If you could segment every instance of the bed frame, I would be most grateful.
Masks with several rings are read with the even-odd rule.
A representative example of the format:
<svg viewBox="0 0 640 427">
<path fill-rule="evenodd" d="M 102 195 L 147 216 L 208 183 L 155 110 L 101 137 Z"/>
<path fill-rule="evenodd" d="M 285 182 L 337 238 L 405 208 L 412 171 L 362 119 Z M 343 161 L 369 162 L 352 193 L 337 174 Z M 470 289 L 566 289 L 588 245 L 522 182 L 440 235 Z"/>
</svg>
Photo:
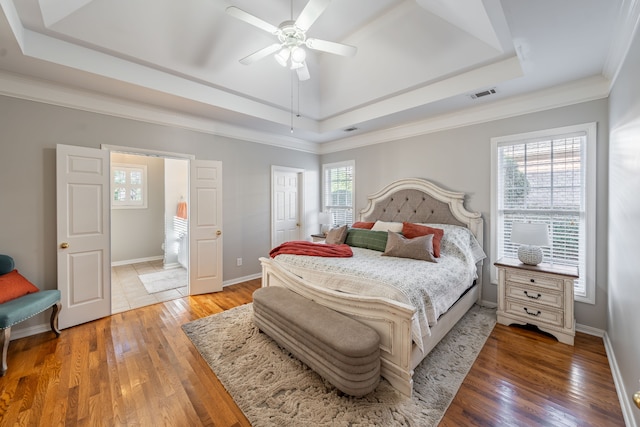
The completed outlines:
<svg viewBox="0 0 640 427">
<path fill-rule="evenodd" d="M 262 266 L 262 287 L 281 286 L 291 290 L 322 305 L 347 315 L 370 326 L 379 333 L 381 340 L 381 375 L 403 394 L 411 396 L 413 388 L 413 370 L 435 346 L 476 302 L 480 303 L 482 295 L 482 260 L 477 264 L 478 276 L 474 286 L 466 293 L 444 314 L 438 319 L 438 323 L 431 328 L 431 335 L 423 337 L 423 352 L 412 342 L 411 325 L 416 312 L 415 307 L 384 298 L 358 296 L 325 289 L 302 279 L 279 267 L 278 262 L 270 258 L 260 258 Z M 395 181 L 380 191 L 368 197 L 368 206 L 360 212 L 360 221 L 381 221 L 451 224 L 464 226 L 470 229 L 480 244 L 483 245 L 483 220 L 480 214 L 468 211 L 463 206 L 464 194 L 445 190 L 426 180 L 411 178 Z"/>
</svg>

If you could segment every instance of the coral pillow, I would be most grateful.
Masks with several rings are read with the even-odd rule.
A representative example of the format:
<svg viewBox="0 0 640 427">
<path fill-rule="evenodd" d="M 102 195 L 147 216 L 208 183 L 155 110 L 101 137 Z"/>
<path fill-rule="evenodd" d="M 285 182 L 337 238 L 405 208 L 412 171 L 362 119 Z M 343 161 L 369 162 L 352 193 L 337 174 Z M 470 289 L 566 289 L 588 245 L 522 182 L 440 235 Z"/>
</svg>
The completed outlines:
<svg viewBox="0 0 640 427">
<path fill-rule="evenodd" d="M 372 229 L 375 223 L 376 222 L 356 222 L 352 224 L 351 228 L 371 229 Z"/>
<path fill-rule="evenodd" d="M 405 237 L 409 239 L 430 234 L 434 234 L 433 241 L 433 248 L 435 257 L 440 257 L 440 243 L 442 238 L 444 234 L 444 230 L 427 226 L 412 223 L 404 222 L 403 225 L 402 233 Z"/>
<path fill-rule="evenodd" d="M 0 276 L 0 303 L 4 303 L 28 294 L 38 292 L 38 288 L 21 275 L 19 274 L 18 270 L 14 270 L 6 274 Z"/>
</svg>

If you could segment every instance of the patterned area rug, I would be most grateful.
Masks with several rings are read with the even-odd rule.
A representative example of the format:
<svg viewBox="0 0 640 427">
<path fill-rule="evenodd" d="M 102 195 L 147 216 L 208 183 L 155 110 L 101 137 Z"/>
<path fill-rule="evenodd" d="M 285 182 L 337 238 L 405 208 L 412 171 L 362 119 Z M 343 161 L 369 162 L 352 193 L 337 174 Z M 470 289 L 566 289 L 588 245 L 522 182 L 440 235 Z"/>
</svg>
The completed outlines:
<svg viewBox="0 0 640 427">
<path fill-rule="evenodd" d="M 148 293 L 151 294 L 187 286 L 188 282 L 187 270 L 183 268 L 173 268 L 168 270 L 145 274 L 140 275 L 138 276 Z"/>
<path fill-rule="evenodd" d="M 436 426 L 444 414 L 495 324 L 495 310 L 474 306 L 415 370 L 413 398 L 402 396 L 384 378 L 375 391 L 362 398 L 339 396 L 336 389 L 258 330 L 252 323 L 252 304 L 248 304 L 182 325 L 183 329 L 254 427 L 271 426 Z"/>
</svg>

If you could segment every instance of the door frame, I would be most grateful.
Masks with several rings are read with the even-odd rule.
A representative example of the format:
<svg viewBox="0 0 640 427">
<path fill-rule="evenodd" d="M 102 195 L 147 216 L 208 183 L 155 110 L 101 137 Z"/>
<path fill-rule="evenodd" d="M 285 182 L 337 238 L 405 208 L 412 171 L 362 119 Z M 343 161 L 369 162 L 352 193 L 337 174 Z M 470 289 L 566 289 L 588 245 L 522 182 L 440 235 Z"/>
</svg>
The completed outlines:
<svg viewBox="0 0 640 427">
<path fill-rule="evenodd" d="M 306 224 L 305 217 L 305 202 L 304 183 L 305 169 L 297 168 L 273 165 L 271 167 L 271 219 L 270 223 L 271 231 L 271 247 L 275 247 L 276 237 L 276 230 L 275 221 L 276 215 L 275 208 L 276 210 L 275 189 L 275 174 L 278 172 L 285 172 L 296 173 L 298 176 L 298 188 L 297 192 L 298 196 L 298 201 L 297 206 L 299 214 L 299 223 L 300 221 L 299 233 L 303 233 L 306 229 L 305 224 Z"/>
</svg>

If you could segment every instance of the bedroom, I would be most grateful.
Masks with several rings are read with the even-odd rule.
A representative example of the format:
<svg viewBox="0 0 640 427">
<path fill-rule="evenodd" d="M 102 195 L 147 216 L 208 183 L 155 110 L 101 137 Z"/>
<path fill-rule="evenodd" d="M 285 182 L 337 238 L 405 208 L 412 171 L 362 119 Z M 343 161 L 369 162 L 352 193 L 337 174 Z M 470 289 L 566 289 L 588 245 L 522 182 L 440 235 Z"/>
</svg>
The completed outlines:
<svg viewBox="0 0 640 427">
<path fill-rule="evenodd" d="M 639 322 L 637 291 L 634 281 L 639 272 L 635 259 L 638 249 L 629 236 L 637 235 L 637 203 L 632 195 L 640 189 L 637 179 L 639 140 L 638 123 L 640 86 L 634 76 L 640 72 L 638 34 L 612 86 L 591 99 L 556 107 L 550 100 L 546 108 L 509 117 L 467 122 L 451 129 L 447 120 L 419 136 L 399 135 L 390 141 L 341 151 L 328 149 L 319 152 L 255 143 L 253 134 L 235 138 L 172 125 L 165 110 L 149 107 L 138 121 L 104 112 L 104 103 L 112 103 L 129 113 L 133 107 L 129 102 L 118 102 L 97 93 L 71 91 L 66 87 L 12 72 L 3 73 L 0 123 L 3 129 L 0 180 L 13 185 L 2 189 L 3 208 L 1 216 L 4 226 L 0 232 L 1 252 L 13 254 L 26 276 L 47 289 L 56 288 L 55 182 L 55 147 L 58 143 L 99 148 L 102 144 L 128 146 L 151 150 L 172 151 L 177 144 L 186 151 L 204 159 L 221 160 L 224 166 L 224 280 L 226 285 L 260 273 L 258 258 L 269 251 L 270 167 L 274 165 L 305 169 L 306 215 L 304 236 L 319 231 L 315 218 L 319 209 L 320 173 L 322 164 L 343 160 L 355 160 L 357 172 L 356 189 L 357 209 L 364 207 L 365 197 L 397 178 L 425 177 L 450 189 L 468 193 L 467 207 L 482 213 L 487 223 L 490 215 L 490 138 L 587 122 L 598 122 L 597 187 L 598 248 L 596 272 L 597 293 L 595 305 L 576 303 L 577 323 L 606 333 L 617 362 L 620 379 L 629 397 L 638 387 L 640 350 L 638 336 L 631 326 Z M 489 266 L 485 263 L 485 301 L 496 301 L 496 286 L 489 284 Z M 569 85 L 556 92 L 572 97 L 582 87 Z M 46 322 L 44 316 L 24 325 L 24 333 Z M 90 108 L 69 108 L 70 98 L 90 103 Z M 3 43 L 13 40 L 4 21 L 2 37 Z M 243 266 L 236 266 L 236 258 L 244 258 Z M 43 99 L 44 95 L 52 95 L 58 101 Z M 486 227 L 485 236 L 488 241 L 492 233 Z"/>
</svg>

